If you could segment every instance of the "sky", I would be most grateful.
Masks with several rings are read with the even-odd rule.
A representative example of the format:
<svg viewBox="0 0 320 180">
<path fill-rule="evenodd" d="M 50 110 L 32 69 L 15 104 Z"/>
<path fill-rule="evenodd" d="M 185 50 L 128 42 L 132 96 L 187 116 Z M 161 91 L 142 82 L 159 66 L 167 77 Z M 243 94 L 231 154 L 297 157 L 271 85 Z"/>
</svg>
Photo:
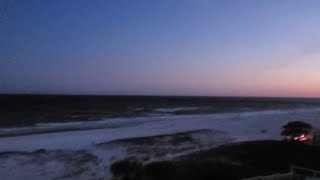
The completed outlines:
<svg viewBox="0 0 320 180">
<path fill-rule="evenodd" d="M 164 0 L 30 0 L 0 0 L 0 93 L 63 94 L 140 95 L 181 95 L 204 96 L 255 96 L 320 97 L 320 1 L 316 0 Z"/>
</svg>

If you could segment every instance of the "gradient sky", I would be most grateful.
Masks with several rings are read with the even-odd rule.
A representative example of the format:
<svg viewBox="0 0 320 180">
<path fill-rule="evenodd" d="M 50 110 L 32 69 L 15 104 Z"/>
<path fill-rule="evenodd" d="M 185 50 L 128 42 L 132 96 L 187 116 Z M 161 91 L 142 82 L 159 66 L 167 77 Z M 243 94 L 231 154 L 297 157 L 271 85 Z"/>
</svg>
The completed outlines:
<svg viewBox="0 0 320 180">
<path fill-rule="evenodd" d="M 237 96 L 302 96 L 309 97 L 320 96 L 320 0 L 144 0 L 47 0 L 0 0 L 0 93 L 89 94 L 150 95 L 192 95 Z"/>
</svg>

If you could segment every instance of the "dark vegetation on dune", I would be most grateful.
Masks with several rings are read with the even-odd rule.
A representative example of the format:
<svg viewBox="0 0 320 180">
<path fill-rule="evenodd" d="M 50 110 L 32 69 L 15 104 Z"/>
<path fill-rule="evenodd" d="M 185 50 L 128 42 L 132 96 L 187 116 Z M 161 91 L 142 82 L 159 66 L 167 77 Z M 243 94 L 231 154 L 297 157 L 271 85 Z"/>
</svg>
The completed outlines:
<svg viewBox="0 0 320 180">
<path fill-rule="evenodd" d="M 214 130 L 204 129 L 200 129 L 202 130 L 197 130 L 181 132 L 177 133 L 157 135 L 145 137 L 136 137 L 123 139 L 107 142 L 96 144 L 96 148 L 107 148 L 111 147 L 115 145 L 119 145 L 126 148 L 126 152 L 133 155 L 137 158 L 145 160 L 164 158 L 169 154 L 172 156 L 176 156 L 192 152 L 200 148 L 207 148 L 220 145 L 225 143 L 232 142 L 234 139 L 223 132 Z"/>
<path fill-rule="evenodd" d="M 192 107 L 197 107 L 200 109 L 178 110 L 170 114 L 200 114 L 222 112 L 235 112 L 255 110 L 277 109 L 281 109 L 316 106 L 320 106 L 320 99 L 286 98 L 276 98 L 232 97 L 180 97 L 170 96 L 166 97 L 148 96 L 79 96 L 57 95 L 0 95 L 0 100 L 3 105 L 0 111 L 0 127 L 6 127 L 32 125 L 36 123 L 72 121 L 82 121 L 98 120 L 107 117 L 125 117 L 142 116 L 152 112 L 156 108 Z"/>
<path fill-rule="evenodd" d="M 172 160 L 153 162 L 145 162 L 133 158 L 129 158 L 113 163 L 110 169 L 113 175 L 114 180 L 181 180 L 179 179 L 188 180 L 222 179 L 235 180 L 250 177 L 280 173 L 287 173 L 290 169 L 290 165 L 298 165 L 306 167 L 320 169 L 319 160 L 320 147 L 307 145 L 295 142 L 269 141 L 253 141 L 255 142 L 236 143 L 222 146 L 208 150 L 204 150 L 177 158 Z"/>
</svg>

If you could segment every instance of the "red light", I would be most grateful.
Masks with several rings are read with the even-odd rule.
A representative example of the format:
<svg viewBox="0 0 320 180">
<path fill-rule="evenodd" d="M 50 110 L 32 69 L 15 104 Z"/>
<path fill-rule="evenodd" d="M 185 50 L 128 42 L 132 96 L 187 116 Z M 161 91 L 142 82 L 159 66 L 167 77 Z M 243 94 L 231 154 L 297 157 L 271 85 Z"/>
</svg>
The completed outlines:
<svg viewBox="0 0 320 180">
<path fill-rule="evenodd" d="M 303 141 L 308 140 L 308 137 L 303 134 L 299 136 L 298 139 L 299 141 Z"/>
</svg>

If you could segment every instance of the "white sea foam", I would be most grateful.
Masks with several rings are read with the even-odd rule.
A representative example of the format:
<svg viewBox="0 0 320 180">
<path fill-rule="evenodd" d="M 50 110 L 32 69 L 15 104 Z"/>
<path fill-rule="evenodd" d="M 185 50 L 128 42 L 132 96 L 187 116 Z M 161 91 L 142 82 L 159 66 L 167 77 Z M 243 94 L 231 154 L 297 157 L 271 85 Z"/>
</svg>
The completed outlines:
<svg viewBox="0 0 320 180">
<path fill-rule="evenodd" d="M 173 113 L 179 111 L 189 111 L 202 109 L 203 108 L 195 107 L 176 107 L 174 108 L 157 108 L 152 111 L 156 112 L 169 113 Z"/>
</svg>

